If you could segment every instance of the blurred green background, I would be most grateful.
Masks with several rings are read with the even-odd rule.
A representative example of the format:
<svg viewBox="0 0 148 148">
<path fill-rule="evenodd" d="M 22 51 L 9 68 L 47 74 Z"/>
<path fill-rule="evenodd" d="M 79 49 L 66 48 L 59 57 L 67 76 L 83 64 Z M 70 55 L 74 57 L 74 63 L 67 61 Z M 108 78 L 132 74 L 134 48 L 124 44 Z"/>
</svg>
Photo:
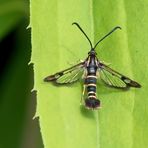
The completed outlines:
<svg viewBox="0 0 148 148">
<path fill-rule="evenodd" d="M 0 88 L 1 92 L 0 103 L 0 148 L 43 148 L 42 140 L 39 127 L 38 120 L 37 118 L 33 120 L 32 119 L 35 113 L 36 99 L 35 92 L 29 93 L 33 87 L 33 68 L 32 64 L 28 65 L 30 60 L 31 48 L 31 36 L 30 29 L 26 29 L 29 24 L 29 0 L 0 0 L 0 64 L 1 68 L 0 77 Z"/>
</svg>

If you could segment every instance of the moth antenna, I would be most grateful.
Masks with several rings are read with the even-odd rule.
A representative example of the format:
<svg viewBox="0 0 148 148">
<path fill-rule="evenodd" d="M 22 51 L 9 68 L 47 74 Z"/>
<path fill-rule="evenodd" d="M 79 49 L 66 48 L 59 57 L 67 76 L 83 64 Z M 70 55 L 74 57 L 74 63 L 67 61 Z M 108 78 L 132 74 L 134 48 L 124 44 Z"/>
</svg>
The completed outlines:
<svg viewBox="0 0 148 148">
<path fill-rule="evenodd" d="M 86 37 L 90 44 L 92 50 L 93 47 L 91 42 L 89 38 L 83 30 L 78 23 L 74 22 L 73 21 L 72 25 L 76 25 L 84 35 Z"/>
<path fill-rule="evenodd" d="M 99 43 L 111 34 L 118 29 L 122 30 L 121 29 L 121 27 L 119 26 L 117 26 L 114 28 L 108 33 L 103 37 L 95 44 L 94 49 L 96 48 Z"/>
</svg>

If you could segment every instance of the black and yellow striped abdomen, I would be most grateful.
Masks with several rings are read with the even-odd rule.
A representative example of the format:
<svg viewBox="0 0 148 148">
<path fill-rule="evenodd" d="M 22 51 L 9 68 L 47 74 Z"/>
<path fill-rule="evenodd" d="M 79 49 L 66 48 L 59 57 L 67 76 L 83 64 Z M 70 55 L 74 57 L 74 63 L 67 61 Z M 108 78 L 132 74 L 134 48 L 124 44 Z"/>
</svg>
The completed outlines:
<svg viewBox="0 0 148 148">
<path fill-rule="evenodd" d="M 88 98 L 92 98 L 96 99 L 96 87 L 97 79 L 95 75 L 88 75 L 86 78 L 85 82 L 87 91 Z"/>
<path fill-rule="evenodd" d="M 96 108 L 100 107 L 100 100 L 97 99 L 96 95 L 96 91 L 97 77 L 94 75 L 87 75 L 86 79 L 85 77 L 85 82 L 87 94 L 87 98 L 85 100 L 85 106 L 89 109 L 98 109 Z"/>
</svg>

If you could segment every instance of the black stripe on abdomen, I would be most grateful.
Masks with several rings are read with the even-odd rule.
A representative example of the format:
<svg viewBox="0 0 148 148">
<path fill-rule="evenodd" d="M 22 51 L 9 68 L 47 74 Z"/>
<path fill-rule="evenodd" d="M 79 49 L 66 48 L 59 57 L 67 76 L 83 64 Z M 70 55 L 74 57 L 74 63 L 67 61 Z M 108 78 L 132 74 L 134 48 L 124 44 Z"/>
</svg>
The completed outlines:
<svg viewBox="0 0 148 148">
<path fill-rule="evenodd" d="M 91 85 L 87 85 L 87 90 L 88 94 L 90 91 L 95 92 L 96 92 L 96 86 L 94 85 L 95 86 Z"/>
<path fill-rule="evenodd" d="M 85 83 L 87 87 L 88 98 L 94 98 L 95 100 L 96 96 L 96 86 L 97 80 L 95 75 L 88 75 L 85 80 Z"/>
<path fill-rule="evenodd" d="M 96 80 L 97 81 L 95 77 L 89 77 L 85 79 L 85 84 L 96 84 Z"/>
</svg>

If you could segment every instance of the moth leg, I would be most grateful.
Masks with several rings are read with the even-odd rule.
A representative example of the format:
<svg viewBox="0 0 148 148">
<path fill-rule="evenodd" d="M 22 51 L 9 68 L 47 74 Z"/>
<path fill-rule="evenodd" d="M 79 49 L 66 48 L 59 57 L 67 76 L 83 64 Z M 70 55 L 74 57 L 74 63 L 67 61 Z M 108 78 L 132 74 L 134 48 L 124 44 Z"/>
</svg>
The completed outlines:
<svg viewBox="0 0 148 148">
<path fill-rule="evenodd" d="M 86 89 L 85 79 L 87 75 L 87 71 L 85 69 L 84 72 L 82 76 L 83 82 L 84 83 L 83 86 L 83 90 L 80 103 L 82 106 L 84 102 L 84 100 Z"/>
<path fill-rule="evenodd" d="M 81 59 L 78 60 L 74 62 L 67 61 L 67 64 L 71 66 L 75 65 L 75 64 L 80 62 L 84 62 L 84 60 L 79 60 Z"/>
<path fill-rule="evenodd" d="M 83 90 L 80 102 L 81 105 L 83 105 L 84 98 L 86 89 L 86 85 L 84 83 L 83 88 Z"/>
<path fill-rule="evenodd" d="M 100 74 L 98 70 L 96 74 L 97 79 L 101 78 L 100 77 Z"/>
<path fill-rule="evenodd" d="M 68 65 L 72 66 L 76 63 L 74 62 L 72 62 L 68 61 L 67 62 Z"/>
<path fill-rule="evenodd" d="M 99 61 L 102 63 L 108 66 L 109 66 L 111 65 L 112 64 L 104 61 Z"/>
<path fill-rule="evenodd" d="M 84 72 L 82 76 L 82 78 L 84 81 L 85 84 L 85 79 L 87 76 L 87 70 L 84 70 Z"/>
</svg>

